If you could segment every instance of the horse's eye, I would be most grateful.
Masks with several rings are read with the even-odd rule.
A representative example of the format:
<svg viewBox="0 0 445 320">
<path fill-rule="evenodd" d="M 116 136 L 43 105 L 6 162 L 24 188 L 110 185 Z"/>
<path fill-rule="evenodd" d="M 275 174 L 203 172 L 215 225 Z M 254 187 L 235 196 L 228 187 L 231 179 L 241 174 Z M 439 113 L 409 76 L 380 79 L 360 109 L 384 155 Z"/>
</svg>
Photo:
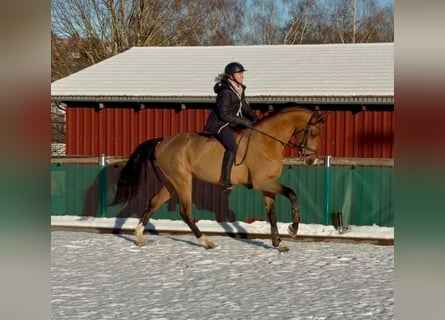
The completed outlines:
<svg viewBox="0 0 445 320">
<path fill-rule="evenodd" d="M 318 130 L 314 129 L 310 130 L 310 135 L 313 139 L 314 138 L 318 136 Z"/>
</svg>

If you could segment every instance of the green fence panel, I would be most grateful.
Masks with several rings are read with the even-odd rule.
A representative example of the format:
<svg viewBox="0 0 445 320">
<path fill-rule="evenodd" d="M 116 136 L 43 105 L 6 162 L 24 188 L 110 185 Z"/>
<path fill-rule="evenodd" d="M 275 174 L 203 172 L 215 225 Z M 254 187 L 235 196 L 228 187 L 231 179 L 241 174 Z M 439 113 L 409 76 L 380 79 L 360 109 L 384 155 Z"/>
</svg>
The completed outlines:
<svg viewBox="0 0 445 320">
<path fill-rule="evenodd" d="M 303 223 L 331 224 L 331 213 L 342 212 L 344 224 L 394 226 L 393 185 L 393 168 L 379 167 L 361 167 L 285 166 L 279 181 L 296 191 L 299 210 Z M 112 207 L 107 205 L 113 198 L 115 185 L 109 181 L 115 181 L 121 169 L 117 167 L 104 167 L 97 165 L 51 165 L 51 214 L 106 217 L 136 217 L 141 215 L 148 200 L 161 184 L 154 179 L 148 179 L 146 189 L 140 191 L 142 195 L 138 201 Z M 217 200 L 220 211 L 230 213 L 222 217 L 210 209 L 193 205 L 193 213 L 196 220 L 245 221 L 266 220 L 263 198 L 261 192 L 238 185 L 224 200 Z M 178 201 L 173 201 L 160 207 L 152 218 L 161 219 L 180 220 Z M 277 220 L 281 222 L 291 222 L 290 201 L 282 195 L 276 195 Z M 215 193 L 220 193 L 219 186 L 204 188 L 196 188 L 205 193 L 199 197 L 215 202 Z"/>
<path fill-rule="evenodd" d="M 88 199 L 84 198 L 88 191 L 92 191 L 89 196 L 99 199 L 99 192 L 98 188 L 92 190 L 94 187 L 94 181 L 101 170 L 100 166 L 87 165 L 85 166 L 72 166 L 56 165 L 51 167 L 51 215 L 63 215 L 67 214 L 76 215 L 87 215 L 84 213 L 92 211 L 88 208 L 84 207 L 89 204 Z M 98 206 L 95 210 L 94 211 L 98 210 Z"/>
<path fill-rule="evenodd" d="M 336 212 L 342 212 L 344 223 L 354 225 L 367 225 L 394 226 L 393 187 L 393 168 L 369 167 L 316 167 L 293 167 L 284 169 L 281 178 L 281 182 L 293 188 L 297 194 L 300 214 L 304 223 L 331 224 L 331 213 Z M 277 213 L 280 221 L 290 222 L 289 201 L 277 200 Z M 326 174 L 330 174 L 327 180 Z"/>
</svg>

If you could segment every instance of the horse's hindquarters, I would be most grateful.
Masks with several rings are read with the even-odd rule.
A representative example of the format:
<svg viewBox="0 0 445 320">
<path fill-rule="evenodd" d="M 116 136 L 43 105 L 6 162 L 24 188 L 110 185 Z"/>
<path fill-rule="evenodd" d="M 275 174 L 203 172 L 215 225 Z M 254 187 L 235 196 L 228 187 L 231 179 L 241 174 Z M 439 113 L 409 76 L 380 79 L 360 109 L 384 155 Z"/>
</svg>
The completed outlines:
<svg viewBox="0 0 445 320">
<path fill-rule="evenodd" d="M 174 181 L 191 181 L 192 177 L 211 183 L 218 183 L 220 176 L 222 160 L 224 149 L 220 143 L 215 138 L 207 136 L 202 136 L 196 133 L 191 132 L 176 135 L 164 140 L 157 150 L 156 158 L 158 164 L 167 178 Z"/>
</svg>

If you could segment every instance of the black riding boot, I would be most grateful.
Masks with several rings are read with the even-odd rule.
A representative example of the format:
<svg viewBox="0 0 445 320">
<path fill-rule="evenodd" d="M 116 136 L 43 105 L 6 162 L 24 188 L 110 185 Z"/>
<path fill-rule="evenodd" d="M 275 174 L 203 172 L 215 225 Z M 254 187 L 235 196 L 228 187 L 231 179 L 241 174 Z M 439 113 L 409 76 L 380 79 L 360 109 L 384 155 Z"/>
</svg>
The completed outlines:
<svg viewBox="0 0 445 320">
<path fill-rule="evenodd" d="M 223 191 L 227 190 L 231 190 L 233 187 L 230 179 L 232 167 L 235 158 L 235 154 L 230 151 L 226 150 L 223 159 L 222 164 L 221 179 Z"/>
</svg>

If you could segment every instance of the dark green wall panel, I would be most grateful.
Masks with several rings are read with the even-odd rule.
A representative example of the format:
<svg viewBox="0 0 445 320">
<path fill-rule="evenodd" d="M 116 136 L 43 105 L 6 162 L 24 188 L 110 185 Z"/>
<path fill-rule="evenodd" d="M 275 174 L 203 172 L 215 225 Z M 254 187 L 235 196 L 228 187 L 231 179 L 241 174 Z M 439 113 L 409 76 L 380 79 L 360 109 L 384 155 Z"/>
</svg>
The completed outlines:
<svg viewBox="0 0 445 320">
<path fill-rule="evenodd" d="M 393 168 L 381 167 L 357 167 L 341 166 L 333 167 L 315 166 L 311 167 L 299 166 L 285 166 L 279 181 L 296 191 L 302 223 L 331 224 L 331 213 L 341 211 L 344 223 L 354 225 L 365 225 L 394 226 L 393 181 Z M 107 206 L 114 193 L 114 187 L 121 168 L 115 165 L 104 167 L 96 165 L 52 165 L 51 170 L 51 214 L 106 217 L 141 217 L 147 202 L 156 190 L 160 189 L 160 183 L 154 176 L 153 172 L 148 172 L 142 178 L 143 183 L 137 197 L 126 204 L 113 207 Z M 220 187 L 196 181 L 194 185 L 194 203 L 193 207 L 195 220 L 244 221 L 249 222 L 266 220 L 262 193 L 239 185 L 229 194 L 221 192 Z M 154 214 L 152 218 L 180 220 L 178 202 L 174 197 Z M 276 209 L 278 222 L 291 222 L 290 201 L 281 195 L 276 196 Z"/>
</svg>

